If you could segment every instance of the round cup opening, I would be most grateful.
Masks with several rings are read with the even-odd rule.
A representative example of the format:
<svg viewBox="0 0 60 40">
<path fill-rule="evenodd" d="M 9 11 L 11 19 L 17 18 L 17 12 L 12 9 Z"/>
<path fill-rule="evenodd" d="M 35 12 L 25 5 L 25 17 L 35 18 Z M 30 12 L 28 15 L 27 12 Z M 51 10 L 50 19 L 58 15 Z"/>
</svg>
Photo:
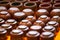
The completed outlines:
<svg viewBox="0 0 60 40">
<path fill-rule="evenodd" d="M 0 2 L 0 4 L 7 4 L 9 2 Z"/>
<path fill-rule="evenodd" d="M 49 7 L 51 5 L 47 4 L 42 4 L 41 7 Z"/>
<path fill-rule="evenodd" d="M 56 3 L 60 3 L 60 1 L 55 1 Z"/>
<path fill-rule="evenodd" d="M 56 7 L 60 7 L 60 4 L 55 4 L 57 5 L 53 5 Z"/>
<path fill-rule="evenodd" d="M 16 2 L 12 3 L 13 7 L 14 6 L 20 5 L 20 3 Z"/>
<path fill-rule="evenodd" d="M 35 4 L 33 3 L 27 3 L 26 6 L 33 6 Z"/>
</svg>

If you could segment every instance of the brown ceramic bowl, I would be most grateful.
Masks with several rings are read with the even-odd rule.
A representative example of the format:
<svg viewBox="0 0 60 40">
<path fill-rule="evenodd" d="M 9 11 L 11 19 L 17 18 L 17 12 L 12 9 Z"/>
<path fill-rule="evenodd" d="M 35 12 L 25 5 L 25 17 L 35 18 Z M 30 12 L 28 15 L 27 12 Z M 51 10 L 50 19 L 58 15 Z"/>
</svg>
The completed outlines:
<svg viewBox="0 0 60 40">
<path fill-rule="evenodd" d="M 25 25 L 29 27 L 33 24 L 28 20 L 25 19 L 23 20 L 18 24 L 21 25 Z"/>
<path fill-rule="evenodd" d="M 37 9 L 37 4 L 34 2 L 27 2 L 25 3 L 24 4 L 24 8 L 28 8 L 33 10 L 36 11 Z"/>
<path fill-rule="evenodd" d="M 39 17 L 42 15 L 46 15 L 49 16 L 49 12 L 45 9 L 39 9 L 38 11 L 37 9 L 36 16 Z"/>
<path fill-rule="evenodd" d="M 45 9 L 50 12 L 52 9 L 52 5 L 48 3 L 42 3 L 44 4 L 40 4 L 39 7 L 41 9 Z"/>
<path fill-rule="evenodd" d="M 44 22 L 40 20 L 36 20 L 33 25 L 39 25 L 43 27 L 45 26 L 45 23 Z"/>
<path fill-rule="evenodd" d="M 1 11 L 0 14 L 0 18 L 2 18 L 6 20 L 10 18 L 11 18 L 10 12 L 9 14 L 7 11 Z"/>
<path fill-rule="evenodd" d="M 10 7 L 16 7 L 20 9 L 21 10 L 23 10 L 23 4 L 20 2 L 11 2 L 10 5 Z"/>
<path fill-rule="evenodd" d="M 45 23 L 47 23 L 50 19 L 51 18 L 46 15 L 42 15 L 37 19 L 43 21 Z"/>
<path fill-rule="evenodd" d="M 60 9 L 53 9 L 50 14 L 51 17 L 56 16 L 60 16 Z"/>
<path fill-rule="evenodd" d="M 39 37 L 40 33 L 36 31 L 30 31 L 25 35 L 27 36 L 27 40 L 39 40 L 40 36 Z"/>
<path fill-rule="evenodd" d="M 19 8 L 15 7 L 10 7 L 8 10 L 8 11 L 11 15 L 12 16 L 13 16 L 15 12 L 19 12 L 20 11 Z"/>
<path fill-rule="evenodd" d="M 34 15 L 34 11 L 31 9 L 24 9 L 23 11 L 27 16 L 32 15 Z"/>
</svg>

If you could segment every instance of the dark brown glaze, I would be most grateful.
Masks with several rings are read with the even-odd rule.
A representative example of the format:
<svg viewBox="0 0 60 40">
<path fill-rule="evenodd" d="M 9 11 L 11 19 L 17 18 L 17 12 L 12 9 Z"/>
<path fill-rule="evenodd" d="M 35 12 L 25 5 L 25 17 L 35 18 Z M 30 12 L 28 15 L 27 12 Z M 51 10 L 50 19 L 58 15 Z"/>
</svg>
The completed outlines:
<svg viewBox="0 0 60 40">
<path fill-rule="evenodd" d="M 57 32 L 59 31 L 58 27 L 59 29 L 59 23 L 55 21 L 50 21 L 45 25 L 50 25 L 55 27 Z"/>
<path fill-rule="evenodd" d="M 50 19 L 53 21 L 57 21 L 56 22 L 60 23 L 60 17 L 58 16 L 54 16 Z"/>
<path fill-rule="evenodd" d="M 10 7 L 9 2 L 5 1 L 1 1 L 0 4 L 0 6 L 4 6 L 8 8 Z"/>
<path fill-rule="evenodd" d="M 42 3 L 44 4 L 40 4 L 39 7 L 41 9 L 45 9 L 50 12 L 52 9 L 52 5 L 48 3 Z"/>
<path fill-rule="evenodd" d="M 24 40 L 22 39 L 23 33 L 23 31 L 17 29 L 13 29 L 10 33 L 11 36 L 11 40 Z"/>
<path fill-rule="evenodd" d="M 39 17 L 42 15 L 47 15 L 48 17 L 49 13 L 46 9 L 39 9 L 38 11 L 37 9 L 36 16 Z"/>
<path fill-rule="evenodd" d="M 39 40 L 40 36 L 39 37 L 40 33 L 36 31 L 30 31 L 25 35 L 27 36 L 27 40 Z"/>
<path fill-rule="evenodd" d="M 24 19 L 26 20 L 22 20 L 19 24 L 20 25 L 25 25 L 29 27 L 33 24 L 28 20 Z"/>
<path fill-rule="evenodd" d="M 47 25 L 49 26 L 46 26 L 41 30 L 45 32 L 45 31 L 49 32 L 56 33 L 56 30 L 54 26 Z"/>
<path fill-rule="evenodd" d="M 49 4 L 53 3 L 53 0 L 41 0 L 41 3 L 49 3 Z"/>
<path fill-rule="evenodd" d="M 5 20 L 1 18 L 0 19 L 0 25 L 5 23 Z"/>
<path fill-rule="evenodd" d="M 24 4 L 24 8 L 28 8 L 33 10 L 36 11 L 37 9 L 37 4 L 34 2 L 27 2 L 25 3 Z"/>
<path fill-rule="evenodd" d="M 37 19 L 43 21 L 45 23 L 47 23 L 50 19 L 51 18 L 46 15 L 42 15 Z"/>
<path fill-rule="evenodd" d="M 8 10 L 8 11 L 11 15 L 12 16 L 13 16 L 15 12 L 19 12 L 20 10 L 16 7 L 10 7 Z"/>
<path fill-rule="evenodd" d="M 12 26 L 9 24 L 3 24 L 2 23 L 1 28 L 3 28 L 7 30 L 7 35 L 10 35 L 11 29 L 12 31 Z"/>
<path fill-rule="evenodd" d="M 0 18 L 2 18 L 6 20 L 10 18 L 11 18 L 10 12 L 9 14 L 7 11 L 1 11 L 0 14 Z"/>
<path fill-rule="evenodd" d="M 36 20 L 33 25 L 39 25 L 43 27 L 45 26 L 45 23 L 44 22 L 40 20 Z"/>
<path fill-rule="evenodd" d="M 26 14 L 23 12 L 16 12 L 15 14 L 14 12 L 13 18 L 17 20 L 17 21 L 21 21 L 22 19 L 26 18 Z"/>
<path fill-rule="evenodd" d="M 5 29 L 1 28 L 0 29 L 0 40 L 6 40 L 7 39 L 6 35 L 7 31 Z"/>
<path fill-rule="evenodd" d="M 36 25 L 32 25 L 30 28 L 30 30 L 38 31 L 40 34 L 42 31 L 42 26 Z"/>
<path fill-rule="evenodd" d="M 28 16 L 25 18 L 33 23 L 36 21 L 36 17 L 34 16 Z"/>
<path fill-rule="evenodd" d="M 23 4 L 20 2 L 11 2 L 10 5 L 10 7 L 16 7 L 20 9 L 21 11 L 23 8 Z"/>
<path fill-rule="evenodd" d="M 24 35 L 22 36 L 26 37 L 26 33 L 29 31 L 29 27 L 24 25 L 19 25 L 16 29 L 22 30 L 24 33 Z"/>
<path fill-rule="evenodd" d="M 55 21 L 50 21 L 45 25 L 51 25 L 55 27 L 58 27 L 59 23 Z"/>
<path fill-rule="evenodd" d="M 34 15 L 34 13 L 32 9 L 24 9 L 23 11 L 27 16 L 32 15 Z"/>
<path fill-rule="evenodd" d="M 38 4 L 36 5 L 39 5 L 41 0 L 28 0 L 28 2 L 34 2 Z"/>
<path fill-rule="evenodd" d="M 60 3 L 55 3 L 53 6 L 54 9 L 60 9 Z"/>
<path fill-rule="evenodd" d="M 51 17 L 56 16 L 60 16 L 60 9 L 53 9 L 50 14 Z"/>
<path fill-rule="evenodd" d="M 0 11 L 7 11 L 7 8 L 3 6 L 0 6 Z"/>
<path fill-rule="evenodd" d="M 56 36 L 51 32 L 42 32 L 41 36 L 40 34 L 41 40 L 54 40 L 54 36 Z"/>
<path fill-rule="evenodd" d="M 60 3 L 60 0 L 55 0 L 54 3 Z"/>
<path fill-rule="evenodd" d="M 13 26 L 12 28 L 15 29 L 17 26 L 18 25 L 16 20 L 12 19 L 8 19 L 8 21 L 7 19 L 5 23 L 9 24 Z"/>
</svg>

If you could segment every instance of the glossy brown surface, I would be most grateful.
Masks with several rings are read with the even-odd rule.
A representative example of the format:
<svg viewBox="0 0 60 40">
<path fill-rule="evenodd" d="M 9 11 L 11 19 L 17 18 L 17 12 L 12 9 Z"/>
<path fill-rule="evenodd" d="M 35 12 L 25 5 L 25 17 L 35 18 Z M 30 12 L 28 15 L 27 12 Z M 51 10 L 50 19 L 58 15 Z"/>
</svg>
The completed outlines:
<svg viewBox="0 0 60 40">
<path fill-rule="evenodd" d="M 0 14 L 0 18 L 2 18 L 6 20 L 10 18 L 11 18 L 10 12 L 9 14 L 7 11 L 1 11 Z"/>
<path fill-rule="evenodd" d="M 17 29 L 21 30 L 25 33 L 22 35 L 26 37 L 26 33 L 29 31 L 29 27 L 24 25 L 20 25 L 15 29 Z"/>
<path fill-rule="evenodd" d="M 33 25 L 39 25 L 43 27 L 45 26 L 45 23 L 44 22 L 40 20 L 36 20 Z"/>
<path fill-rule="evenodd" d="M 1 28 L 3 28 L 7 30 L 7 35 L 10 35 L 11 29 L 12 31 L 12 26 L 9 24 L 3 24 L 2 23 Z"/>
<path fill-rule="evenodd" d="M 41 30 L 51 32 L 53 33 L 56 33 L 56 30 L 54 26 L 48 26 L 50 25 L 46 26 Z"/>
<path fill-rule="evenodd" d="M 7 8 L 3 6 L 0 6 L 0 11 L 7 11 Z"/>
<path fill-rule="evenodd" d="M 54 21 L 50 21 L 45 25 L 51 25 L 56 27 L 60 24 L 58 22 Z"/>
<path fill-rule="evenodd" d="M 12 8 L 12 11 L 11 10 L 9 10 L 11 8 L 11 6 L 7 7 L 5 5 L 4 7 L 2 7 L 0 6 L 1 11 L 0 12 L 3 10 L 3 11 L 6 11 L 9 10 L 8 13 L 10 13 L 11 14 L 11 18 L 10 19 L 13 19 L 17 21 L 17 23 L 15 21 L 10 20 L 10 22 L 7 23 L 9 25 L 10 24 L 12 25 L 12 30 L 14 26 L 16 30 L 17 27 L 20 26 L 20 27 L 22 31 L 25 32 L 23 33 L 23 37 L 21 36 L 21 37 L 18 37 L 18 36 L 14 35 L 13 37 L 10 35 L 5 36 L 8 37 L 7 40 L 11 40 L 12 39 L 12 40 L 43 40 L 41 39 L 42 37 L 39 36 L 39 37 L 31 37 L 36 35 L 36 32 L 31 32 L 29 33 L 29 36 L 26 37 L 26 33 L 28 33 L 27 31 L 23 31 L 23 29 L 25 30 L 26 28 L 29 27 L 29 30 L 32 31 L 32 30 L 30 30 L 30 28 L 33 29 L 37 31 L 41 34 L 41 31 L 40 31 L 40 24 L 42 28 L 41 30 L 44 28 L 44 30 L 53 32 L 53 34 L 55 34 L 54 36 L 56 35 L 56 37 L 53 37 L 53 38 L 51 37 L 51 39 L 49 38 L 47 39 L 46 40 L 53 40 L 54 39 L 54 40 L 60 40 L 60 31 L 59 30 L 60 30 L 60 26 L 57 25 L 57 23 L 52 22 L 52 25 L 53 27 L 51 27 L 51 24 L 47 25 L 50 26 L 50 27 L 45 27 L 46 26 L 46 23 L 50 22 L 51 23 L 50 21 L 56 21 L 56 22 L 59 22 L 57 20 L 59 20 L 60 21 L 58 18 L 60 17 L 56 17 L 56 16 L 60 16 L 60 12 L 58 10 L 54 11 L 54 14 L 52 13 L 50 14 L 50 11 L 52 11 L 52 8 L 54 10 L 53 5 L 55 5 L 56 4 L 56 7 L 59 7 L 59 4 L 58 4 L 59 2 L 56 3 L 53 3 L 53 1 L 56 1 L 56 0 L 52 0 L 52 2 L 49 2 L 49 1 L 51 1 L 51 0 L 44 0 L 44 2 L 45 2 L 50 5 L 51 3 L 52 7 L 51 8 L 48 8 L 48 10 L 46 9 L 38 12 L 44 12 L 44 13 L 41 14 L 46 15 L 46 16 L 40 17 L 40 16 L 43 16 L 39 14 L 37 11 L 40 10 L 41 8 L 39 8 L 39 6 L 40 4 L 45 4 L 45 3 L 40 3 L 41 2 L 41 0 L 39 0 L 39 2 L 35 2 L 35 1 L 38 1 L 38 0 L 31 0 L 29 1 L 27 0 L 27 2 L 30 2 L 30 1 L 36 3 L 36 7 L 35 8 L 34 7 L 31 7 L 31 8 L 27 8 L 23 6 L 26 2 L 22 2 L 23 0 L 16 1 L 16 0 L 4 0 L 6 2 L 7 1 L 8 2 L 9 1 L 9 5 L 10 3 L 13 3 L 14 6 L 14 8 Z M 21 9 L 17 8 L 17 5 L 19 7 L 19 1 L 21 1 L 22 4 L 24 4 L 22 5 L 23 9 L 31 9 L 32 11 L 29 10 L 26 11 L 27 12 L 26 18 L 25 16 L 24 17 L 22 16 L 22 17 L 19 17 L 18 15 L 22 15 L 22 13 L 21 14 L 14 14 L 18 12 L 23 12 L 23 10 L 21 11 L 22 8 L 20 7 Z M 28 24 L 28 25 L 24 25 L 23 27 L 21 24 L 19 24 L 22 20 L 29 20 L 32 24 L 29 23 L 29 24 L 28 23 L 27 21 L 26 24 Z M 0 22 L 2 22 L 0 26 L 1 28 L 1 25 L 3 25 L 4 24 L 3 20 L 5 21 L 5 24 L 7 20 L 5 20 L 4 19 L 2 20 L 2 19 L 0 19 Z M 36 20 L 39 20 L 38 18 L 40 17 L 40 21 L 42 20 L 42 22 L 40 22 L 38 21 L 38 23 L 36 23 L 36 25 L 34 26 L 34 23 L 36 22 Z M 50 19 L 49 20 L 45 20 L 48 16 Z M 13 34 L 15 34 L 15 33 L 18 34 L 18 31 L 15 31 Z M 53 29 L 55 28 L 52 28 L 56 26 L 56 30 L 54 31 Z M 44 21 L 44 24 L 42 26 L 41 23 Z M 46 33 L 48 35 L 47 37 L 51 35 L 51 32 L 50 35 L 49 35 L 49 33 Z M 29 17 L 29 19 L 27 18 L 28 16 L 33 16 L 33 17 Z M 4 27 L 6 27 L 7 28 L 7 25 L 4 25 Z M 33 19 L 34 16 L 36 18 L 36 20 L 35 19 Z M 18 9 L 19 11 L 15 11 L 16 10 Z M 31 26 L 34 26 L 34 27 L 31 28 Z M 7 34 L 10 34 L 7 32 Z M 44 37 L 47 35 L 44 35 Z M 46 5 L 44 7 L 46 7 Z M 4 8 L 5 6 L 6 8 Z M 15 9 L 16 7 L 17 9 Z M 42 9 L 44 9 L 43 7 Z M 45 10 L 47 10 L 46 12 Z M 48 13 L 47 15 L 46 13 Z M 58 15 L 56 15 L 57 13 Z M 15 17 L 14 15 L 16 15 Z M 25 24 L 25 22 L 23 24 Z M 57 32 L 55 32 L 57 30 Z M 3 40 L 5 40 L 4 38 Z M 15 3 L 18 2 L 18 3 Z M 59 34 L 58 31 L 59 31 Z M 31 5 L 29 4 L 29 5 Z M 12 12 L 12 11 L 14 11 Z M 32 11 L 34 11 L 32 12 Z M 52 15 L 54 15 L 52 16 Z M 30 18 L 32 18 L 30 19 Z M 53 18 L 53 20 L 52 19 Z M 20 20 L 18 21 L 18 20 Z M 28 26 L 28 25 L 30 25 Z M 42 31 L 42 32 L 44 32 Z M 0 33 L 2 33 L 0 32 Z M 1 0 L 0 0 L 1 1 Z M 43 0 L 42 0 L 43 1 Z M 49 2 L 49 3 L 48 3 Z M 48 7 L 48 6 L 47 6 Z M 58 8 L 59 9 L 59 8 Z M 28 11 L 28 12 L 27 11 Z M 45 11 L 45 12 L 44 11 Z M 37 13 L 36 12 L 37 12 Z M 36 13 L 36 14 L 35 13 Z M 55 16 L 55 17 L 54 17 Z M 57 20 L 56 20 L 57 19 Z M 11 24 L 12 23 L 12 24 Z M 16 23 L 16 24 L 15 24 Z M 59 24 L 60 24 L 60 23 Z M 44 24 L 45 24 L 45 25 Z M 55 25 L 56 24 L 56 25 Z M 57 25 L 57 26 L 56 25 Z M 26 26 L 27 26 L 27 27 Z M 38 27 L 39 26 L 39 27 Z M 21 28 L 22 27 L 22 28 Z M 20 30 L 20 29 L 19 29 Z M 10 31 L 10 30 L 9 30 Z M 52 30 L 52 31 L 51 31 Z M 16 32 L 17 32 L 17 33 Z M 21 33 L 21 32 L 20 32 Z M 15 37 L 14 36 L 15 36 Z M 3 37 L 2 37 L 3 38 Z M 12 37 L 12 38 L 11 37 Z M 12 38 L 13 38 L 13 39 Z M 20 39 L 21 38 L 21 39 Z M 45 39 L 44 40 L 45 40 Z"/>
<path fill-rule="evenodd" d="M 9 2 L 5 1 L 1 1 L 0 4 L 0 6 L 4 6 L 8 8 L 10 7 Z"/>
<path fill-rule="evenodd" d="M 28 2 L 34 2 L 38 4 L 36 5 L 39 5 L 41 0 L 28 0 Z"/>
<path fill-rule="evenodd" d="M 5 20 L 1 18 L 0 19 L 0 25 L 5 23 Z"/>
<path fill-rule="evenodd" d="M 39 9 L 38 11 L 37 9 L 36 16 L 39 17 L 42 15 L 47 15 L 48 17 L 49 13 L 46 9 Z"/>
<path fill-rule="evenodd" d="M 53 9 L 50 14 L 51 17 L 56 16 L 60 16 L 60 9 Z"/>
<path fill-rule="evenodd" d="M 10 2 L 10 7 L 16 7 L 20 9 L 21 11 L 23 8 L 23 4 L 20 2 L 12 2 L 11 4 Z"/>
<path fill-rule="evenodd" d="M 10 32 L 11 36 L 11 40 L 24 40 L 22 38 L 23 32 L 20 30 L 14 29 Z"/>
<path fill-rule="evenodd" d="M 34 16 L 28 16 L 25 18 L 33 23 L 36 21 L 36 17 Z"/>
<path fill-rule="evenodd" d="M 36 25 L 32 25 L 30 28 L 30 30 L 38 31 L 40 34 L 42 31 L 42 26 Z"/>
<path fill-rule="evenodd" d="M 0 29 L 0 40 L 6 40 L 7 39 L 6 35 L 7 31 L 5 29 L 1 28 Z"/>
<path fill-rule="evenodd" d="M 52 5 L 48 3 L 42 3 L 44 4 L 40 4 L 39 7 L 41 9 L 45 9 L 50 12 L 52 9 Z"/>
<path fill-rule="evenodd" d="M 54 40 L 54 34 L 51 32 L 44 32 L 40 35 L 41 39 L 42 40 Z"/>
<path fill-rule="evenodd" d="M 55 3 L 53 6 L 54 9 L 60 9 L 60 3 Z"/>
<path fill-rule="evenodd" d="M 17 20 L 18 21 L 20 21 L 25 18 L 26 18 L 26 14 L 23 12 L 16 12 L 15 14 L 14 12 L 13 18 Z M 19 19 L 20 19 L 21 20 L 19 20 Z"/>
<path fill-rule="evenodd" d="M 50 19 L 53 21 L 58 21 L 56 22 L 60 23 L 60 17 L 58 16 L 54 16 Z"/>
<path fill-rule="evenodd" d="M 19 24 L 20 25 L 25 25 L 29 27 L 33 24 L 28 20 L 24 19 L 26 20 L 22 20 Z"/>
<path fill-rule="evenodd" d="M 25 4 L 24 2 L 24 7 L 27 8 L 29 8 L 35 11 L 37 10 L 37 4 L 34 2 L 26 2 Z"/>
<path fill-rule="evenodd" d="M 55 27 L 57 32 L 58 32 L 59 28 L 59 23 L 55 21 L 50 21 L 45 25 L 50 25 Z"/>
<path fill-rule="evenodd" d="M 8 21 L 7 19 L 5 23 L 9 24 L 13 26 L 12 28 L 15 29 L 17 26 L 17 21 L 13 19 L 8 19 Z"/>
<path fill-rule="evenodd" d="M 45 23 L 47 23 L 50 19 L 51 18 L 45 15 L 42 15 L 37 19 L 43 21 Z"/>
<path fill-rule="evenodd" d="M 60 3 L 60 0 L 55 0 L 54 3 Z"/>
<path fill-rule="evenodd" d="M 27 40 L 39 40 L 40 36 L 39 38 L 40 33 L 36 31 L 30 31 L 25 35 L 27 36 Z"/>
<path fill-rule="evenodd" d="M 13 16 L 15 12 L 19 12 L 20 11 L 19 8 L 15 7 L 10 7 L 8 10 L 8 11 L 11 15 L 12 16 Z"/>
<path fill-rule="evenodd" d="M 34 15 L 34 11 L 31 9 L 24 9 L 23 11 L 27 16 L 32 15 Z"/>
</svg>

